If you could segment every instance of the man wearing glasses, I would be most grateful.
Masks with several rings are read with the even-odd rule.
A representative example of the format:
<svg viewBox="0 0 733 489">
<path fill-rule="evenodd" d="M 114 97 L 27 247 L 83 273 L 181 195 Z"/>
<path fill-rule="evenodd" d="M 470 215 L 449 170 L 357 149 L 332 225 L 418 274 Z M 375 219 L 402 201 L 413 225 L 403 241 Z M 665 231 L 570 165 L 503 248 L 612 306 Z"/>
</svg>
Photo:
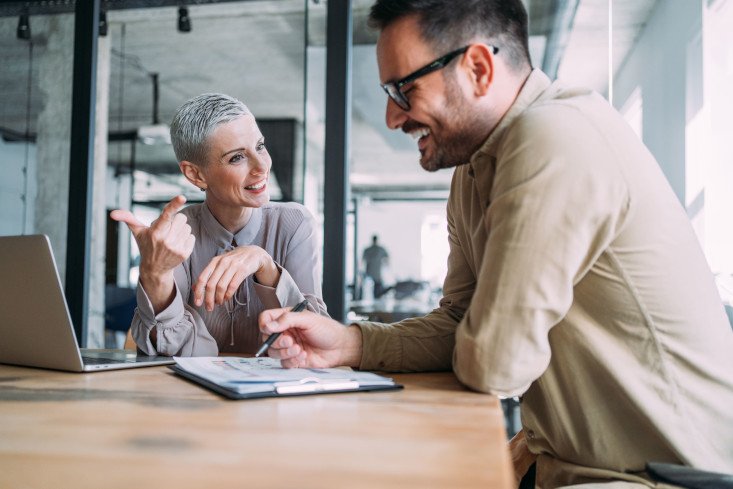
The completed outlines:
<svg viewBox="0 0 733 489">
<path fill-rule="evenodd" d="M 720 472 L 733 472 L 733 338 L 709 270 L 688 219 L 654 159 L 615 110 L 597 94 L 552 83 L 541 71 L 531 68 L 527 46 L 527 14 L 520 0 L 378 0 L 371 10 L 371 21 L 380 29 L 377 54 L 381 83 L 387 94 L 386 124 L 416 137 L 423 169 L 455 168 L 447 209 L 450 247 L 448 270 L 440 307 L 424 317 L 389 325 L 366 323 L 346 327 L 314 314 L 268 310 L 259 317 L 262 334 L 284 331 L 269 353 L 288 366 L 350 366 L 370 370 L 415 371 L 453 369 L 462 382 L 476 390 L 503 396 L 522 396 L 522 424 L 528 450 L 537 457 L 537 484 L 544 488 L 621 481 L 631 486 L 653 486 L 646 462 L 667 462 Z"/>
</svg>

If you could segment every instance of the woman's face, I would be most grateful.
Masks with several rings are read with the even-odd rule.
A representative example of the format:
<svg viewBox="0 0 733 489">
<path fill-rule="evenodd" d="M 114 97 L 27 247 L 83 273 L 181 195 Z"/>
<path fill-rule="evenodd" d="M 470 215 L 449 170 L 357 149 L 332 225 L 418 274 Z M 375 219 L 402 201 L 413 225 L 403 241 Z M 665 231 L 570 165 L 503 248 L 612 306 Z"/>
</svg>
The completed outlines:
<svg viewBox="0 0 733 489">
<path fill-rule="evenodd" d="M 268 180 L 272 161 L 264 143 L 264 139 L 252 115 L 246 115 L 228 123 L 219 125 L 208 139 L 209 151 L 206 164 L 201 170 L 207 185 L 207 203 L 232 207 L 259 207 L 269 201 Z"/>
</svg>

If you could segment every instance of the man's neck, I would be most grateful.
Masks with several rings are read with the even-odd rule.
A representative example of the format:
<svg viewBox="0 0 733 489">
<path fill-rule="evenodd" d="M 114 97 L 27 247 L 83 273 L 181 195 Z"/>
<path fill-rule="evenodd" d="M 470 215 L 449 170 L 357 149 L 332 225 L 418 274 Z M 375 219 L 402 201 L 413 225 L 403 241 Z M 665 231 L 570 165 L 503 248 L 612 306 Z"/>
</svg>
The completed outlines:
<svg viewBox="0 0 733 489">
<path fill-rule="evenodd" d="M 491 121 L 491 127 L 487 134 L 487 138 L 491 135 L 509 111 L 516 101 L 523 88 L 532 72 L 531 68 L 527 67 L 527 69 L 522 71 L 514 76 L 510 77 L 503 87 L 496 87 L 504 93 L 497 97 L 497 102 L 494 108 L 494 115 L 495 119 Z"/>
</svg>

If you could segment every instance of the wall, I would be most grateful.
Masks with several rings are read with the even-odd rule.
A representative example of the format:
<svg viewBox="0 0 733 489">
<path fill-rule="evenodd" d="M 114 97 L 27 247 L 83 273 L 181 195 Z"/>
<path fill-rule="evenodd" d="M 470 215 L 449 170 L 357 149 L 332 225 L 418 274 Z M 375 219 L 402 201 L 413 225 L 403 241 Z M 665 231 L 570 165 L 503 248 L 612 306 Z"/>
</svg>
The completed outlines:
<svg viewBox="0 0 733 489">
<path fill-rule="evenodd" d="M 0 180 L 0 235 L 14 235 L 27 234 L 33 232 L 34 212 L 34 201 L 37 190 L 36 181 L 36 144 L 28 144 L 21 142 L 6 142 L 0 137 L 0 165 L 3 169 L 3 176 Z M 28 174 L 23 174 L 26 167 Z"/>
<path fill-rule="evenodd" d="M 697 180 L 702 182 L 699 192 L 703 206 L 701 219 L 704 223 L 704 248 L 713 271 L 733 279 L 733 220 L 731 214 L 733 207 L 733 147 L 730 143 L 733 126 L 733 57 L 733 0 L 720 0 L 714 3 L 705 14 L 705 34 L 701 43 L 705 46 L 704 61 L 704 97 L 700 96 L 702 108 L 694 123 L 699 126 L 699 137 L 694 139 L 699 149 L 695 156 L 702 164 Z M 726 290 L 729 302 L 733 305 L 733 295 L 730 286 Z"/>
<path fill-rule="evenodd" d="M 643 134 L 644 142 L 657 159 L 680 201 L 685 204 L 686 194 L 685 142 L 686 136 L 686 61 L 689 57 L 688 45 L 694 43 L 702 28 L 702 5 L 700 0 L 664 0 L 658 2 L 648 22 L 635 46 L 616 76 L 614 88 L 615 107 L 621 107 L 637 87 L 641 88 L 643 103 Z"/>
<path fill-rule="evenodd" d="M 372 234 L 377 234 L 379 238 L 378 243 L 386 249 L 390 256 L 390 265 L 389 270 L 394 280 L 421 280 L 421 230 L 424 217 L 430 214 L 436 214 L 444 217 L 446 213 L 446 202 L 424 201 L 373 201 L 359 206 L 358 221 L 357 251 L 359 260 L 364 249 L 371 245 Z"/>
</svg>

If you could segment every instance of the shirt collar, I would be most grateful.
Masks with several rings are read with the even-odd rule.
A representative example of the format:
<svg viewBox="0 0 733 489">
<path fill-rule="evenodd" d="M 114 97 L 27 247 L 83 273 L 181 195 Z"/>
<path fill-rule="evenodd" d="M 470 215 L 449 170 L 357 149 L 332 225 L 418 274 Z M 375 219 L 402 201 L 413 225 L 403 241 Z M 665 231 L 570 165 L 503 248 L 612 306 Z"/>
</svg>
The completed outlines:
<svg viewBox="0 0 733 489">
<path fill-rule="evenodd" d="M 262 208 L 253 208 L 252 213 L 248 222 L 241 230 L 236 233 L 232 233 L 225 229 L 217 220 L 210 211 L 205 202 L 202 206 L 202 220 L 205 230 L 217 247 L 223 250 L 229 250 L 233 240 L 239 246 L 248 245 L 252 243 L 262 225 Z"/>
<path fill-rule="evenodd" d="M 548 77 L 540 69 L 533 69 L 528 77 L 512 105 L 482 145 L 471 157 L 467 170 L 469 177 L 473 178 L 476 184 L 476 189 L 482 208 L 488 208 L 494 176 L 497 149 L 505 131 L 524 111 L 546 92 L 551 83 Z"/>
</svg>

